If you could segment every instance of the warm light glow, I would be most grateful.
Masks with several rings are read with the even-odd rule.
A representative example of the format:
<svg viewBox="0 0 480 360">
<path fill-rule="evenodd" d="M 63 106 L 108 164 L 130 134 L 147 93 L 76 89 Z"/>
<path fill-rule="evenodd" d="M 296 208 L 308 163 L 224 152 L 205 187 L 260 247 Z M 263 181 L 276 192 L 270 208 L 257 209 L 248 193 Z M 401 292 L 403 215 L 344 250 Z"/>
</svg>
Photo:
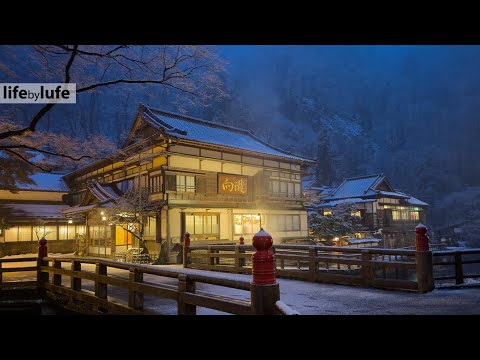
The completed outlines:
<svg viewBox="0 0 480 360">
<path fill-rule="evenodd" d="M 323 212 L 324 216 L 328 215 L 332 215 L 332 211 L 328 210 L 324 210 L 324 214 Z"/>
<path fill-rule="evenodd" d="M 339 237 L 335 237 L 334 240 L 335 241 L 339 241 Z"/>
<path fill-rule="evenodd" d="M 107 220 L 107 217 L 106 216 L 102 216 L 102 220 L 105 221 Z"/>
<path fill-rule="evenodd" d="M 68 220 L 68 224 L 72 224 L 73 222 L 73 220 Z"/>
<path fill-rule="evenodd" d="M 103 215 L 104 215 L 104 214 L 103 210 L 100 214 Z"/>
<path fill-rule="evenodd" d="M 353 213 L 352 211 L 351 216 L 357 217 L 361 217 L 361 215 L 360 211 L 356 211 L 354 212 Z"/>
</svg>

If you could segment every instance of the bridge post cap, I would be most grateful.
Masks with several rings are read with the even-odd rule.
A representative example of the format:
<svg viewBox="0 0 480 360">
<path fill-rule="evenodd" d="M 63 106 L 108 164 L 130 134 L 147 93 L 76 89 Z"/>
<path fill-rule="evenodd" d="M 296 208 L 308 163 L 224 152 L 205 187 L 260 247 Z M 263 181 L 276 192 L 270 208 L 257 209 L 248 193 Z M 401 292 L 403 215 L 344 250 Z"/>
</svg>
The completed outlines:
<svg viewBox="0 0 480 360">
<path fill-rule="evenodd" d="M 267 250 L 272 246 L 273 242 L 271 235 L 268 233 L 262 228 L 260 228 L 260 231 L 256 233 L 253 237 L 253 241 L 252 242 L 257 251 Z"/>
<path fill-rule="evenodd" d="M 272 236 L 268 233 L 262 228 L 260 228 L 260 230 L 253 236 L 256 237 L 270 237 Z"/>
<path fill-rule="evenodd" d="M 427 228 L 424 224 L 420 223 L 416 226 L 416 230 L 418 228 Z"/>
<path fill-rule="evenodd" d="M 47 244 L 47 239 L 44 237 L 42 237 L 39 241 L 39 245 L 40 245 L 42 246 Z"/>
</svg>

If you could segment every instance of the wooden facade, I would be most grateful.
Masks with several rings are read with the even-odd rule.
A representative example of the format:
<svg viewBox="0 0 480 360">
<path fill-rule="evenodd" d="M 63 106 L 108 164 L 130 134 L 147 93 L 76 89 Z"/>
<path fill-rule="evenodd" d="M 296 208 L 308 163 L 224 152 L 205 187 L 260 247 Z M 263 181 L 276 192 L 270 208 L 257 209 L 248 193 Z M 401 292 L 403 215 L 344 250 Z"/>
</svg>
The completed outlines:
<svg viewBox="0 0 480 360">
<path fill-rule="evenodd" d="M 305 197 L 301 187 L 302 169 L 313 164 L 313 160 L 297 157 L 270 146 L 246 131 L 214 123 L 163 112 L 141 106 L 130 133 L 121 151 L 107 158 L 93 163 L 63 177 L 71 191 L 67 198 L 71 208 L 64 213 L 72 218 L 83 217 L 87 224 L 87 241 L 90 255 L 109 257 L 116 253 L 138 245 L 134 239 L 127 240 L 118 225 L 111 225 L 101 214 L 104 207 L 115 202 L 116 194 L 113 187 L 123 193 L 133 186 L 148 190 L 150 201 L 153 205 L 147 221 L 145 240 L 147 249 L 152 253 L 160 253 L 163 246 L 170 255 L 171 263 L 184 233 L 189 231 L 193 243 L 237 243 L 241 235 L 248 241 L 262 226 L 272 235 L 275 242 L 308 236 L 307 214 L 304 208 Z M 229 137 L 240 142 L 227 145 L 223 144 Z M 186 130 L 174 128 L 180 122 Z M 92 241 L 97 234 L 102 233 L 97 242 Z M 98 225 L 98 233 L 91 230 Z"/>
<path fill-rule="evenodd" d="M 0 257 L 11 255 L 36 253 L 38 249 L 38 240 L 44 236 L 48 239 L 50 252 L 57 253 L 74 253 L 77 240 L 85 233 L 85 222 L 69 221 L 59 212 L 67 207 L 62 199 L 66 192 L 62 191 L 22 189 L 16 192 L 5 190 L 0 190 Z"/>
<path fill-rule="evenodd" d="M 325 214 L 331 212 L 333 207 L 343 204 L 353 204 L 357 210 L 357 215 L 361 217 L 361 222 L 365 230 L 360 236 L 374 232 L 383 239 L 383 244 L 386 248 L 415 246 L 415 226 L 419 223 L 427 224 L 426 211 L 428 204 L 402 192 L 395 190 L 387 178 L 382 174 L 377 175 L 365 176 L 345 179 L 340 185 L 321 197 L 316 206 Z"/>
</svg>

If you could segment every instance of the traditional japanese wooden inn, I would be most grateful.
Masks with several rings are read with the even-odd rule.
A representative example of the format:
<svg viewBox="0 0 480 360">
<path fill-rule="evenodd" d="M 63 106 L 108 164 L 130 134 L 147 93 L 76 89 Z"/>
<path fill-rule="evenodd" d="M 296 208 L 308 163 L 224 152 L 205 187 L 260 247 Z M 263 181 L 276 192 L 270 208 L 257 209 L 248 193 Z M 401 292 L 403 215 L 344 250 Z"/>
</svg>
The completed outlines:
<svg viewBox="0 0 480 360">
<path fill-rule="evenodd" d="M 346 178 L 339 186 L 320 192 L 320 199 L 316 206 L 325 215 L 331 214 L 335 206 L 342 204 L 353 204 L 356 210 L 351 215 L 361 217 L 361 222 L 366 231 L 357 235 L 363 238 L 370 236 L 374 232 L 383 240 L 386 247 L 402 247 L 415 245 L 415 226 L 420 222 L 426 224 L 426 210 L 428 204 L 412 196 L 395 189 L 384 174 L 376 174 L 365 176 Z M 363 241 L 360 239 L 351 239 L 353 243 Z"/>
<path fill-rule="evenodd" d="M 141 104 L 132 127 L 121 150 L 104 159 L 96 161 L 62 177 L 71 190 L 66 199 L 70 207 L 61 211 L 64 216 L 76 222 L 83 218 L 86 225 L 87 253 L 92 256 L 110 257 L 115 253 L 123 252 L 132 247 L 139 247 L 138 241 L 123 227 L 110 222 L 108 208 L 113 206 L 132 186 L 147 189 L 149 194 L 149 212 L 145 222 L 144 238 L 149 253 L 159 253 L 162 245 L 172 254 L 185 232 L 190 232 L 192 244 L 227 243 L 238 242 L 242 235 L 249 244 L 254 233 L 263 227 L 272 235 L 275 243 L 308 236 L 307 214 L 304 208 L 305 197 L 302 190 L 302 169 L 315 164 L 312 159 L 294 155 L 267 144 L 246 130 L 150 108 Z"/>
</svg>

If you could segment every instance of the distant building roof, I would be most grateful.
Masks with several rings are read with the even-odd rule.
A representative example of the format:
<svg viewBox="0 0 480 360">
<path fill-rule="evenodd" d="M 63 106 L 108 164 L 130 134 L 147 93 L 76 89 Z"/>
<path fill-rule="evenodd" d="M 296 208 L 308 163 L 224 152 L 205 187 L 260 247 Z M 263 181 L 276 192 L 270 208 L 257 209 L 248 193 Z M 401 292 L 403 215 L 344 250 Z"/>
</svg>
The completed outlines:
<svg viewBox="0 0 480 360">
<path fill-rule="evenodd" d="M 40 204 L 19 204 L 21 203 L 10 204 L 0 204 L 0 216 L 5 217 L 9 220 L 16 220 L 37 218 L 46 219 L 64 219 L 60 212 L 64 209 L 68 208 L 68 205 L 58 205 L 54 204 L 50 205 Z"/>
<path fill-rule="evenodd" d="M 406 202 L 412 205 L 428 206 L 428 203 L 426 203 L 412 196 L 410 196 L 407 200 L 406 198 Z"/>
<path fill-rule="evenodd" d="M 254 136 L 252 132 L 242 129 L 224 125 L 219 123 L 193 118 L 156 109 L 140 105 L 140 112 L 145 120 L 155 128 L 160 129 L 168 135 L 176 138 L 196 141 L 208 144 L 212 144 L 244 150 L 307 162 L 314 162 L 314 160 L 306 157 L 301 157 L 275 147 Z"/>
<path fill-rule="evenodd" d="M 67 188 L 62 179 L 63 175 L 59 174 L 41 173 L 37 173 L 33 175 L 32 174 L 31 179 L 35 181 L 36 185 L 23 185 L 16 184 L 20 189 L 29 190 L 47 190 L 64 191 L 68 191 Z"/>
<path fill-rule="evenodd" d="M 318 205 L 321 207 L 326 207 L 344 203 L 353 203 L 370 202 L 380 195 L 387 197 L 394 198 L 404 199 L 408 204 L 420 206 L 428 206 L 428 204 L 403 192 L 395 190 L 383 174 L 378 174 L 374 175 L 364 176 L 350 178 L 346 178 L 338 187 L 321 200 L 325 202 Z"/>
<path fill-rule="evenodd" d="M 375 195 L 378 193 L 372 188 L 380 182 L 386 177 L 381 174 L 366 176 L 350 178 L 345 179 L 326 199 L 336 199 L 358 197 L 366 196 L 371 195 Z"/>
<path fill-rule="evenodd" d="M 349 198 L 347 199 L 343 199 L 335 200 L 319 204 L 320 207 L 330 207 L 335 206 L 341 204 L 362 203 L 364 203 L 373 202 L 377 200 L 375 199 L 369 199 L 353 198 Z"/>
</svg>

